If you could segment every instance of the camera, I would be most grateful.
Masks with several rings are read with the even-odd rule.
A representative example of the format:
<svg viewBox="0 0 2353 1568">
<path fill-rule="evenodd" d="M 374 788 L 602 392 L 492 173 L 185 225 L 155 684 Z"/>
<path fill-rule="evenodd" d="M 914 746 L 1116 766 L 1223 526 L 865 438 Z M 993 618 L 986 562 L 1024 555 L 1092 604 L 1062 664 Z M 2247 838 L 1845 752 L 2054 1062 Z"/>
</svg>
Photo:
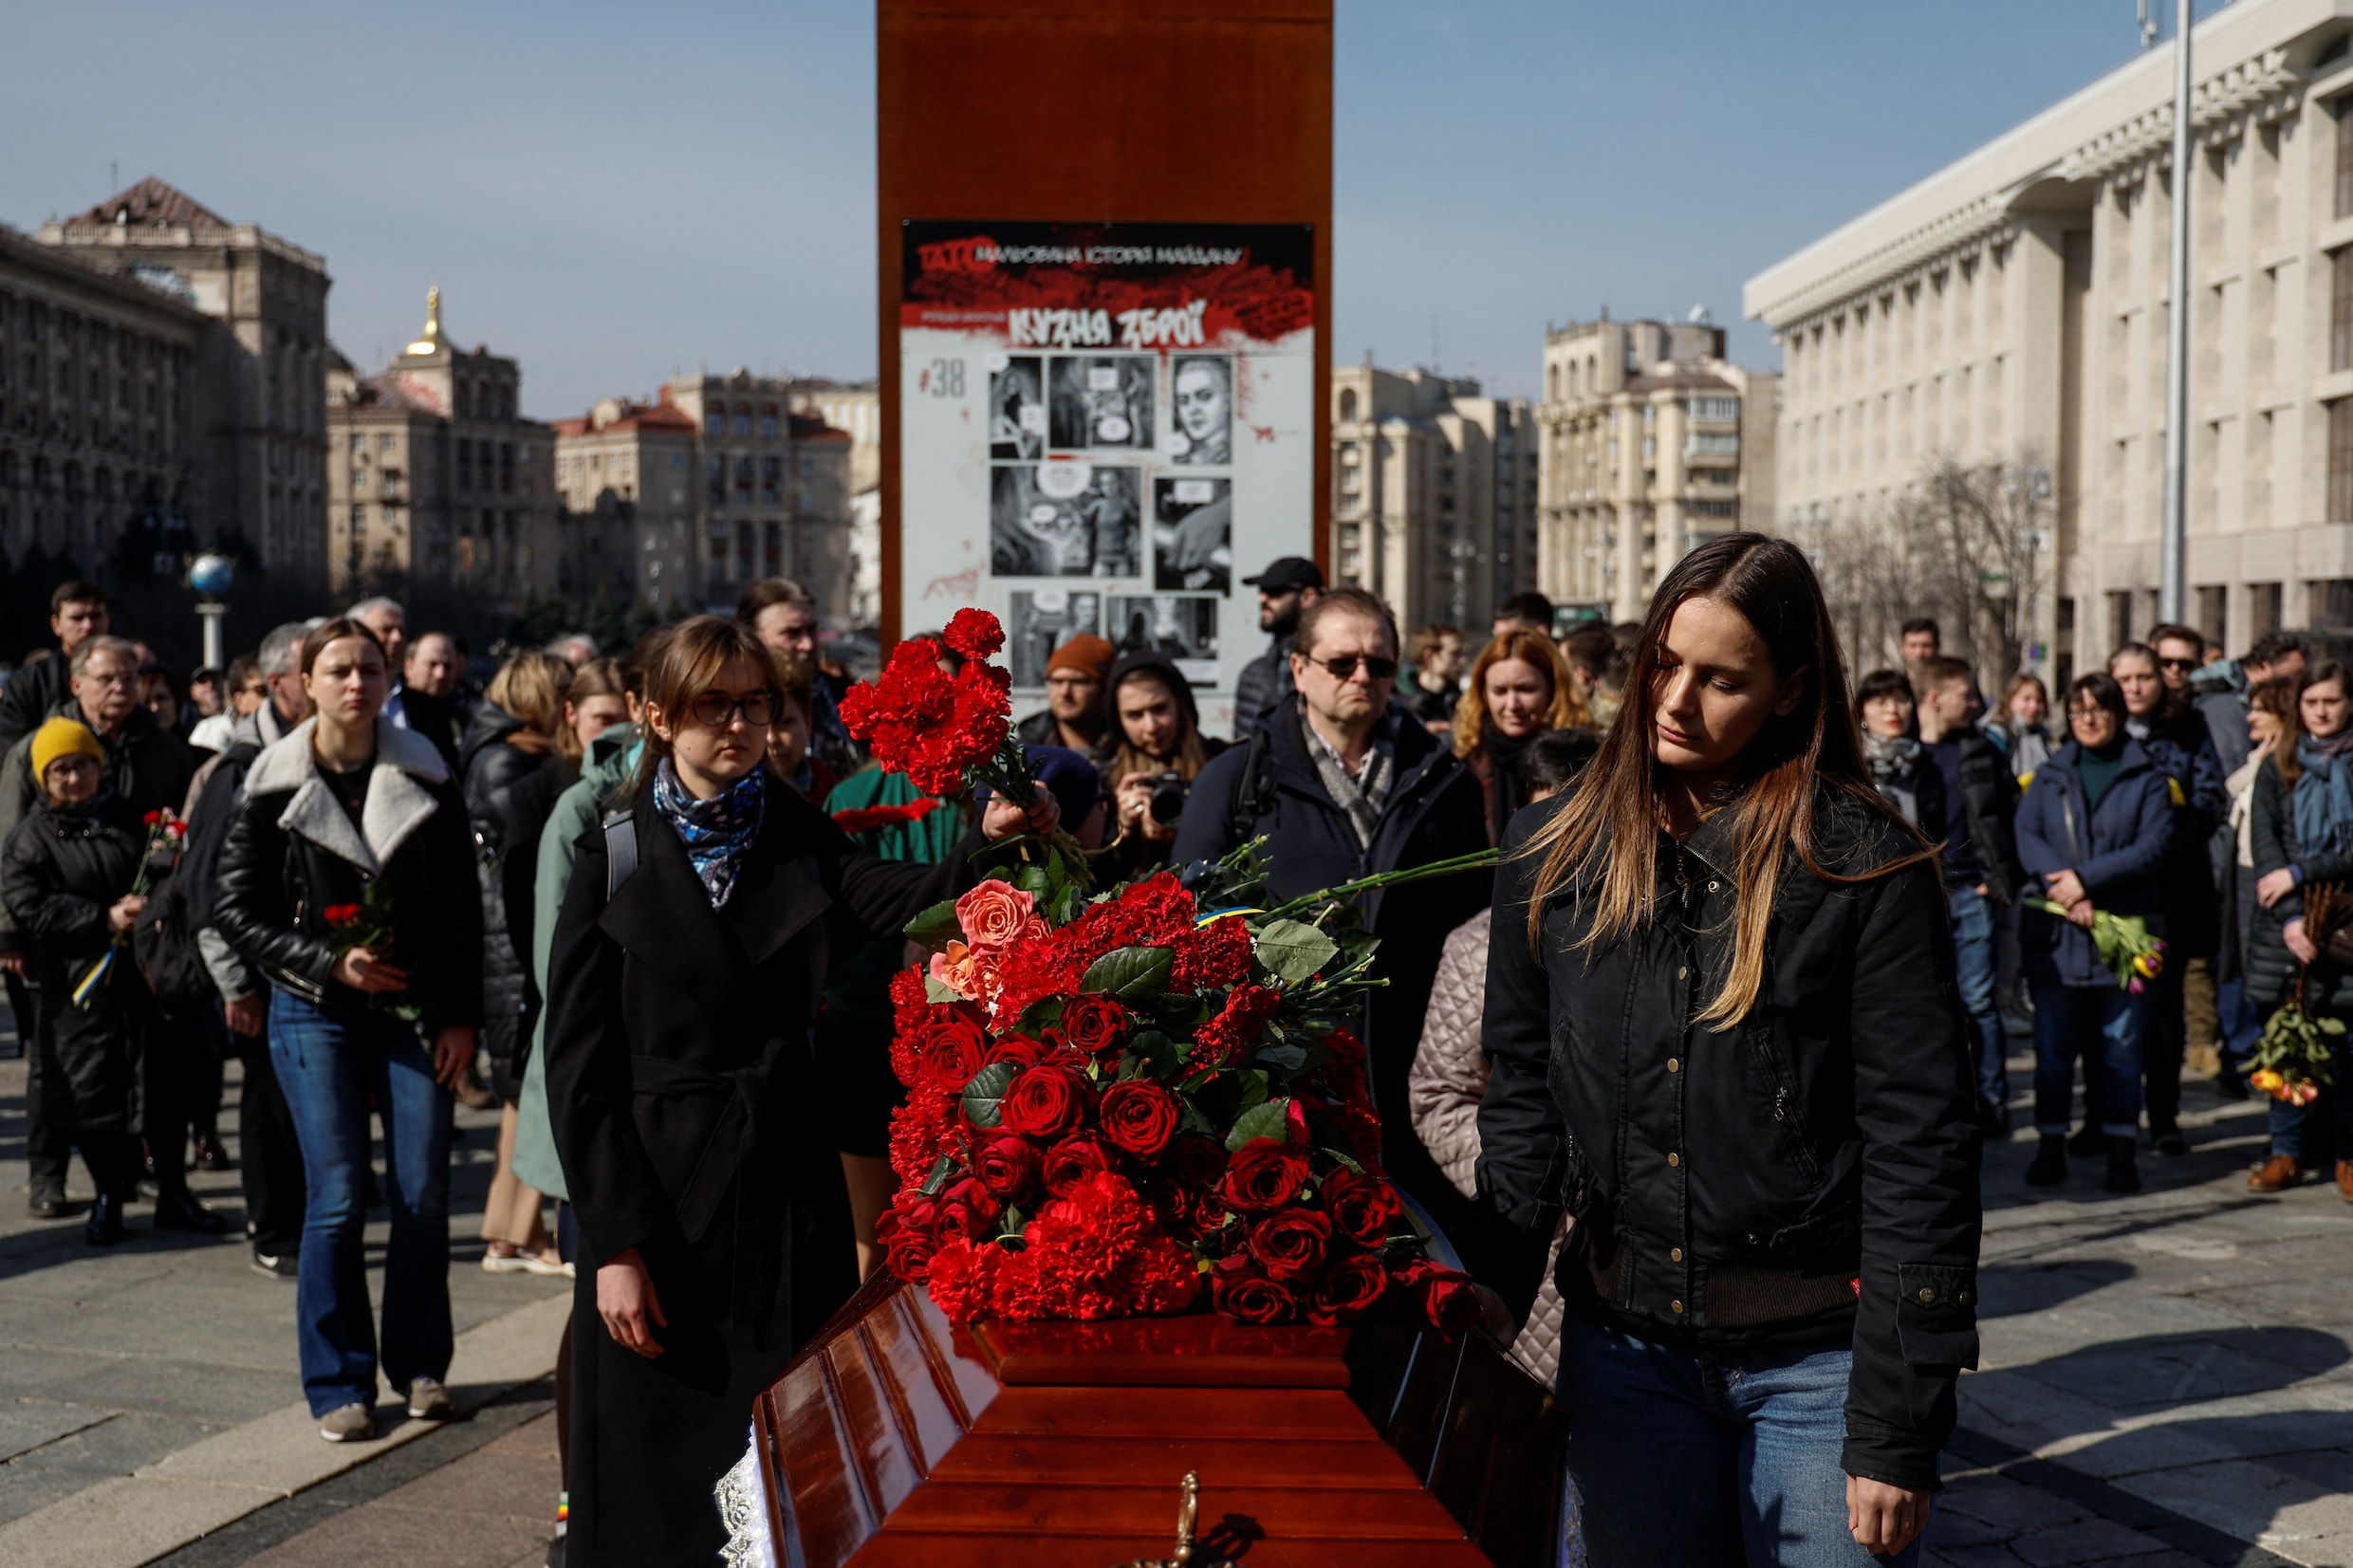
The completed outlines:
<svg viewBox="0 0 2353 1568">
<path fill-rule="evenodd" d="M 1165 824 L 1175 821 L 1181 816 L 1189 790 L 1189 782 L 1177 772 L 1171 770 L 1157 774 L 1151 781 L 1150 814 L 1154 821 Z"/>
</svg>

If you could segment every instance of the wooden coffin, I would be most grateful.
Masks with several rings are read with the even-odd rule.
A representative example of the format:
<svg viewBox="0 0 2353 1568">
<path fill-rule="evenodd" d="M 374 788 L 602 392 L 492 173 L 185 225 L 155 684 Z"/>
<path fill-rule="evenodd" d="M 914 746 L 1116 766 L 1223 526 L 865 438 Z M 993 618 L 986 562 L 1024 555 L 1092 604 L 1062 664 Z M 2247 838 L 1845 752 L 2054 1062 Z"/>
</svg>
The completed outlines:
<svg viewBox="0 0 2353 1568">
<path fill-rule="evenodd" d="M 1342 1329 L 1251 1327 L 1208 1315 L 1118 1322 L 952 1325 L 920 1289 L 880 1278 L 856 1296 L 755 1405 L 753 1437 L 777 1563 L 801 1568 L 1107 1567 L 1173 1555 L 1182 1477 L 1198 1475 L 1198 1567 L 1226 1559 L 1255 1568 L 1349 1563 L 1354 1568 L 1548 1568 L 1555 1560 L 1565 1427 L 1549 1393 L 1477 1334 L 1451 1342 L 1395 1324 Z"/>
</svg>

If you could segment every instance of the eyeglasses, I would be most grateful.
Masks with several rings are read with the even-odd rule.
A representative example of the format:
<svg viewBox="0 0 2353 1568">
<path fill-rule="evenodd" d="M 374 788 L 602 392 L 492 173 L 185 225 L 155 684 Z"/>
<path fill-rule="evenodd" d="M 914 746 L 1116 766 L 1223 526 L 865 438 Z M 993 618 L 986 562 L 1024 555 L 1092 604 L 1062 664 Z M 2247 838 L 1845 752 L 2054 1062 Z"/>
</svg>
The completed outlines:
<svg viewBox="0 0 2353 1568">
<path fill-rule="evenodd" d="M 1374 656 L 1343 655 L 1326 659 L 1307 659 L 1308 663 L 1319 666 L 1328 672 L 1335 680 L 1344 681 L 1350 679 L 1362 663 L 1370 680 L 1380 681 L 1394 678 L 1399 669 L 1398 661 L 1392 658 Z"/>
<path fill-rule="evenodd" d="M 776 710 L 773 692 L 762 691 L 734 699 L 721 692 L 707 692 L 697 696 L 690 706 L 690 713 L 700 726 L 715 729 L 727 729 L 738 712 L 749 727 L 763 729 L 769 726 Z"/>
<path fill-rule="evenodd" d="M 2198 667 L 2198 660 L 2183 657 L 2161 657 L 2157 661 L 2161 668 L 2187 671 L 2194 670 Z"/>
<path fill-rule="evenodd" d="M 2109 713 L 2108 710 L 2101 706 L 2070 706 L 2066 710 L 2069 719 L 2087 719 Z"/>
</svg>

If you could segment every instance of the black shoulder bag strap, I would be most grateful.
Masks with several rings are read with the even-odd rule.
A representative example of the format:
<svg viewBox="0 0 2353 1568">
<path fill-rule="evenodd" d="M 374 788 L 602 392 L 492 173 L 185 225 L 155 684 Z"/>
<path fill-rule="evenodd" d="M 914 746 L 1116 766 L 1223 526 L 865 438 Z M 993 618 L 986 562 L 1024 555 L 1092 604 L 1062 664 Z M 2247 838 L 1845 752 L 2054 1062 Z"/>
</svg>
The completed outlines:
<svg viewBox="0 0 2353 1568">
<path fill-rule="evenodd" d="M 602 822 L 608 858 L 606 897 L 608 904 L 636 870 L 638 862 L 638 839 L 635 832 L 633 809 L 621 809 L 607 814 Z"/>
<path fill-rule="evenodd" d="M 1247 842 L 1256 835 L 1257 824 L 1272 808 L 1264 767 L 1269 742 L 1269 729 L 1263 725 L 1251 734 L 1247 743 L 1243 763 L 1236 779 L 1230 812 L 1234 846 Z"/>
</svg>

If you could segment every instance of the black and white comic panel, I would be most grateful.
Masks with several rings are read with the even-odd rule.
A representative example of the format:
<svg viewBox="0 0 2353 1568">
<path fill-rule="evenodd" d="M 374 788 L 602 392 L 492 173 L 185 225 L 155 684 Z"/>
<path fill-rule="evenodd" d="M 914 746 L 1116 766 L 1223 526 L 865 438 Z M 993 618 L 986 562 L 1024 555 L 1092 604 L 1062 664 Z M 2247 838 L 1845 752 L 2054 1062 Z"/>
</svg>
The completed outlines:
<svg viewBox="0 0 2353 1568">
<path fill-rule="evenodd" d="M 1000 466 L 992 469 L 991 524 L 991 575 L 998 577 L 1065 577 L 1133 578 L 1141 576 L 1140 470 L 1069 460 Z"/>
<path fill-rule="evenodd" d="M 1009 357 L 997 354 L 990 360 L 990 442 L 992 460 L 1034 460 L 1044 455 L 1047 421 L 1041 359 L 1035 356 Z"/>
<path fill-rule="evenodd" d="M 1168 450 L 1175 464 L 1196 467 L 1222 466 L 1231 463 L 1233 394 L 1233 359 L 1224 355 L 1177 355 L 1172 360 L 1171 393 L 1174 425 Z"/>
<path fill-rule="evenodd" d="M 1052 357 L 1048 365 L 1051 449 L 1058 451 L 1102 449 L 1149 451 L 1154 443 L 1154 355 L 1121 354 Z"/>
<path fill-rule="evenodd" d="M 1100 635 L 1101 595 L 1095 591 L 1042 589 L 1011 592 L 1007 628 L 1012 685 L 1026 690 L 1045 687 L 1047 663 L 1054 649 L 1080 633 Z"/>
<path fill-rule="evenodd" d="M 1222 600 L 1216 597 L 1165 594 L 1147 596 L 1113 596 L 1109 601 L 1109 618 L 1104 634 L 1113 637 L 1119 654 L 1149 650 L 1171 659 L 1186 678 L 1198 686 L 1214 686 L 1218 678 L 1218 614 Z"/>
<path fill-rule="evenodd" d="M 1154 479 L 1154 586 L 1159 590 L 1231 591 L 1232 528 L 1231 481 L 1226 478 L 1161 476 Z"/>
</svg>

